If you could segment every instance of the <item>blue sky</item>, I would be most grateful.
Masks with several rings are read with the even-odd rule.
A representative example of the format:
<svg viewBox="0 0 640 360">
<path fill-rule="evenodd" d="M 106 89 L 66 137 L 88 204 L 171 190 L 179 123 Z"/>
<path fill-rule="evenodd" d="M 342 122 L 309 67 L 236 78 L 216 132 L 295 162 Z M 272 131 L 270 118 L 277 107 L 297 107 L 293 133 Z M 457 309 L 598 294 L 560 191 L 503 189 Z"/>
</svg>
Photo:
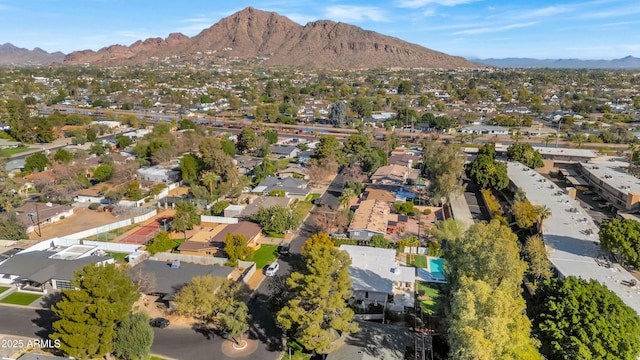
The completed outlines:
<svg viewBox="0 0 640 360">
<path fill-rule="evenodd" d="M 262 10 L 277 12 L 302 25 L 315 20 L 329 20 L 344 22 L 450 54 L 472 58 L 497 58 L 512 57 L 551 58 L 610 59 L 631 55 L 640 57 L 640 0 L 596 0 L 588 1 L 566 0 L 368 0 L 321 0 L 317 1 L 273 0 L 241 1 L 167 0 L 142 1 L 135 0 L 0 0 L 0 43 L 9 42 L 17 46 L 31 49 L 37 47 L 50 51 L 70 52 L 75 50 L 94 49 L 114 44 L 129 45 L 137 40 L 152 37 L 166 37 L 175 31 L 192 37 L 221 19 L 249 6 Z"/>
</svg>

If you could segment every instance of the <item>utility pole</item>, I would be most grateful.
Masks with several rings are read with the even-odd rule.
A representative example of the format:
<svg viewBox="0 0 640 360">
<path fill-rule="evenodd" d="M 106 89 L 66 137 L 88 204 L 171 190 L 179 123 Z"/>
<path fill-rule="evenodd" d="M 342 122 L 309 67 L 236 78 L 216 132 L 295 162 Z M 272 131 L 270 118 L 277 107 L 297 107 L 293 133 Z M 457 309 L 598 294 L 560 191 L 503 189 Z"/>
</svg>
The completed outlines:
<svg viewBox="0 0 640 360">
<path fill-rule="evenodd" d="M 557 148 L 558 146 L 559 138 L 560 134 L 559 136 L 560 129 L 561 119 L 559 119 L 558 122 L 558 124 L 556 138 L 556 142 L 555 147 Z"/>
</svg>

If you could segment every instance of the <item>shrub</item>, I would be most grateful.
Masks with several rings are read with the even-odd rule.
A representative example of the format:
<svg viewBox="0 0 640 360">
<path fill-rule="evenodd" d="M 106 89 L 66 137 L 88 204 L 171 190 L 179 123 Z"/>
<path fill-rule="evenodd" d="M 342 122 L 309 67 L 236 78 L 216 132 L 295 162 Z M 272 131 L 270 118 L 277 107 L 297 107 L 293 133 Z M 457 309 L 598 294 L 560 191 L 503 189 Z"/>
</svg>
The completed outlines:
<svg viewBox="0 0 640 360">
<path fill-rule="evenodd" d="M 100 204 L 98 203 L 92 203 L 87 207 L 91 210 L 97 210 L 100 206 Z"/>
</svg>

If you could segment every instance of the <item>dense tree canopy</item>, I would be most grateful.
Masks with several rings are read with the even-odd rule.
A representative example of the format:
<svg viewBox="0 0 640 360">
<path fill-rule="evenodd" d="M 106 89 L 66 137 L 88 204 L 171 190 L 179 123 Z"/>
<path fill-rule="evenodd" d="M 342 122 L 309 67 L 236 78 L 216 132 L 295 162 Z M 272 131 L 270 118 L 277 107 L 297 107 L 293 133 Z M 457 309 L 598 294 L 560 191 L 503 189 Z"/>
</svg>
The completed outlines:
<svg viewBox="0 0 640 360">
<path fill-rule="evenodd" d="M 458 146 L 454 144 L 447 145 L 436 142 L 428 142 L 423 144 L 424 148 L 423 175 L 431 181 L 429 189 L 433 197 L 438 203 L 441 198 L 447 202 L 452 192 L 462 189 L 461 177 L 464 166 L 464 157 L 460 155 L 460 150 Z"/>
<path fill-rule="evenodd" d="M 187 202 L 178 202 L 176 205 L 176 211 L 173 220 L 171 224 L 171 230 L 176 231 L 183 231 L 186 240 L 186 230 L 193 229 L 194 225 L 200 225 L 201 219 L 194 204 Z"/>
<path fill-rule="evenodd" d="M 113 264 L 91 264 L 76 272 L 72 285 L 77 289 L 63 290 L 61 300 L 51 307 L 58 318 L 53 324 L 53 333 L 49 336 L 54 340 L 60 340 L 60 349 L 67 355 L 83 359 L 101 357 L 113 351 L 116 326 L 121 322 L 126 320 L 133 304 L 139 296 L 137 289 L 123 269 Z"/>
<path fill-rule="evenodd" d="M 481 150 L 473 162 L 470 163 L 467 168 L 467 174 L 471 180 L 478 184 L 484 189 L 502 190 L 508 186 L 509 182 L 506 163 L 496 161 L 495 154 L 495 148 L 493 144 L 486 144 Z"/>
<path fill-rule="evenodd" d="M 108 164 L 99 164 L 93 171 L 93 177 L 96 181 L 103 182 L 108 180 L 111 179 L 115 171 L 114 167 Z"/>
<path fill-rule="evenodd" d="M 116 336 L 114 346 L 114 354 L 123 359 L 145 359 L 149 357 L 150 352 L 154 337 L 154 333 L 152 328 L 149 323 L 149 316 L 143 312 L 137 312 L 131 315 L 121 322 L 116 330 Z"/>
<path fill-rule="evenodd" d="M 588 281 L 571 276 L 563 280 L 553 279 L 546 282 L 537 290 L 532 311 L 535 332 L 542 343 L 541 351 L 550 359 L 609 359 L 636 360 L 640 354 L 640 319 L 635 311 L 626 305 L 617 295 L 595 280 Z"/>
<path fill-rule="evenodd" d="M 274 207 L 264 208 L 260 207 L 257 213 L 254 215 L 253 220 L 261 226 L 264 232 L 271 233 L 283 234 L 287 231 L 297 227 L 301 221 L 295 212 L 288 208 L 280 206 L 272 206 Z"/>
<path fill-rule="evenodd" d="M 28 174 L 35 172 L 40 172 L 44 170 L 50 162 L 46 155 L 42 153 L 36 153 L 29 156 L 25 159 L 24 172 Z"/>
<path fill-rule="evenodd" d="M 252 257 L 254 252 L 252 247 L 248 246 L 246 237 L 242 234 L 234 234 L 228 233 L 224 240 L 224 250 L 227 255 L 229 259 L 229 263 L 233 266 L 237 265 L 237 260 L 246 260 Z"/>
<path fill-rule="evenodd" d="M 517 161 L 531 168 L 538 168 L 544 166 L 540 152 L 534 149 L 530 143 L 514 143 L 508 147 L 507 152 L 507 156 L 509 160 Z"/>
<path fill-rule="evenodd" d="M 277 320 L 280 325 L 285 328 L 291 337 L 304 346 L 308 350 L 323 354 L 329 353 L 337 345 L 333 342 L 339 338 L 339 333 L 352 333 L 357 331 L 357 324 L 353 322 L 354 311 L 347 306 L 347 301 L 351 295 L 350 287 L 351 281 L 348 270 L 351 260 L 347 253 L 330 246 L 319 245 L 311 248 L 305 255 L 305 268 L 303 272 L 293 272 L 287 281 L 287 285 L 294 295 L 282 309 L 277 313 Z"/>
<path fill-rule="evenodd" d="M 622 219 L 607 219 L 602 222 L 599 234 L 601 247 L 606 250 L 619 253 L 624 262 L 638 268 L 640 267 L 640 223 L 634 220 Z"/>
</svg>

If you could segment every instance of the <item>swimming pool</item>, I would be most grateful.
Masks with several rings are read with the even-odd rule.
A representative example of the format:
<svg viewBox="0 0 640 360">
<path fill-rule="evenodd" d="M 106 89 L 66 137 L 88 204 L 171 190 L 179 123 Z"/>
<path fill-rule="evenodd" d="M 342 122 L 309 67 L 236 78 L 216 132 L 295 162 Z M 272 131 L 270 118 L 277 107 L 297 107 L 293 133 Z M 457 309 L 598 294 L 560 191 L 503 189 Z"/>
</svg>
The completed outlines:
<svg viewBox="0 0 640 360">
<path fill-rule="evenodd" d="M 429 258 L 429 271 L 434 278 L 436 279 L 445 280 L 444 263 L 444 259 L 442 258 Z"/>
</svg>

